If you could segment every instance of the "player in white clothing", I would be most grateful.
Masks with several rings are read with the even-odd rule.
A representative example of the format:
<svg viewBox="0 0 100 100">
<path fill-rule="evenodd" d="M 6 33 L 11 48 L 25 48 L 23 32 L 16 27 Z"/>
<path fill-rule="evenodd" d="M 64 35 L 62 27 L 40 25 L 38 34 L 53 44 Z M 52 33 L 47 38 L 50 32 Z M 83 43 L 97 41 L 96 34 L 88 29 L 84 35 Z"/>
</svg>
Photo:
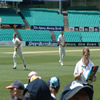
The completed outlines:
<svg viewBox="0 0 100 100">
<path fill-rule="evenodd" d="M 26 64 L 24 60 L 24 58 L 22 54 L 22 52 L 21 41 L 16 37 L 16 33 L 14 33 L 13 36 L 13 40 L 12 41 L 14 45 L 14 50 L 13 57 L 14 65 L 13 69 L 16 69 L 17 65 L 16 57 L 18 53 L 19 55 L 20 56 L 22 60 L 24 65 L 24 69 L 26 69 Z"/>
<path fill-rule="evenodd" d="M 65 47 L 64 49 L 65 45 L 65 38 L 63 34 L 63 31 L 61 31 L 61 33 L 58 37 L 59 50 L 59 55 L 60 59 L 59 62 L 61 65 L 61 66 L 65 65 L 63 63 L 63 59 L 65 55 Z"/>
<path fill-rule="evenodd" d="M 74 74 L 74 79 L 78 81 L 80 83 L 84 85 L 87 85 L 93 88 L 93 82 L 97 81 L 96 80 L 96 75 L 93 75 L 91 78 L 91 80 L 87 81 L 85 76 L 87 75 L 90 70 L 92 66 L 94 66 L 93 62 L 90 60 L 90 51 L 88 47 L 84 47 L 83 50 L 82 57 L 80 61 L 78 61 L 75 67 L 74 73 L 73 76 Z M 93 94 L 91 94 L 90 99 L 91 100 L 93 100 Z"/>
</svg>

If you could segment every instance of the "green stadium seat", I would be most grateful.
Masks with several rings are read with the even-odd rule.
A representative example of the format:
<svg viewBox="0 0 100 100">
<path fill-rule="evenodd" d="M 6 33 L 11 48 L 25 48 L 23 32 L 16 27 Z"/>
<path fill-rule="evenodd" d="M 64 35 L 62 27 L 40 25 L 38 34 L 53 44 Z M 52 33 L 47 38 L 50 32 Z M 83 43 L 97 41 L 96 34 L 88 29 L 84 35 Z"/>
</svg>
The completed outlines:
<svg viewBox="0 0 100 100">
<path fill-rule="evenodd" d="M 49 31 L 35 30 L 36 31 L 32 30 L 18 30 L 19 33 L 23 41 L 29 41 L 42 42 L 52 42 L 51 37 L 51 35 Z"/>
<path fill-rule="evenodd" d="M 0 41 L 12 41 L 13 37 L 14 30 L 12 29 L 0 29 Z"/>
<path fill-rule="evenodd" d="M 15 10 L 8 8 L 0 8 L 0 17 L 2 21 L 1 20 L 1 24 L 22 24 L 20 25 L 25 26 L 25 24 L 21 18 L 16 12 Z"/>
<path fill-rule="evenodd" d="M 32 8 L 28 9 L 21 9 L 21 12 L 30 26 L 33 25 L 48 26 L 64 26 L 63 17 L 63 15 L 62 14 L 58 14 L 58 11 L 56 11 L 48 9 L 44 9 L 40 8 L 42 9 L 38 8 L 37 9 L 35 8 L 30 9 Z"/>
<path fill-rule="evenodd" d="M 99 17 L 100 13 L 99 11 L 81 11 L 69 10 L 68 13 L 68 21 L 69 27 L 98 27 L 99 25 L 99 21 L 100 15 Z"/>
</svg>

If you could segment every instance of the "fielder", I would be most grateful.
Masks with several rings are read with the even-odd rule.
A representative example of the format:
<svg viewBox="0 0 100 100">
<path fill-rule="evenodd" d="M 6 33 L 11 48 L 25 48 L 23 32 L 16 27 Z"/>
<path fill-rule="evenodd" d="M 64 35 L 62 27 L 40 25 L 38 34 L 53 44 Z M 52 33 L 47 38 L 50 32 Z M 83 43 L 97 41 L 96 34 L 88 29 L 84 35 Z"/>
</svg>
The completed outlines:
<svg viewBox="0 0 100 100">
<path fill-rule="evenodd" d="M 61 65 L 61 66 L 65 65 L 63 63 L 63 59 L 65 55 L 65 47 L 64 49 L 65 45 L 65 38 L 63 34 L 63 31 L 61 31 L 61 33 L 58 37 L 59 50 L 59 55 L 60 59 L 59 62 Z"/>
<path fill-rule="evenodd" d="M 24 58 L 22 54 L 22 52 L 21 41 L 16 37 L 16 33 L 14 33 L 13 36 L 13 40 L 12 41 L 14 45 L 14 50 L 13 57 L 14 65 L 13 69 L 16 69 L 17 65 L 17 62 L 16 57 L 18 53 L 19 55 L 20 56 L 22 60 L 24 65 L 24 69 L 26 69 L 26 64 L 24 60 Z"/>
</svg>

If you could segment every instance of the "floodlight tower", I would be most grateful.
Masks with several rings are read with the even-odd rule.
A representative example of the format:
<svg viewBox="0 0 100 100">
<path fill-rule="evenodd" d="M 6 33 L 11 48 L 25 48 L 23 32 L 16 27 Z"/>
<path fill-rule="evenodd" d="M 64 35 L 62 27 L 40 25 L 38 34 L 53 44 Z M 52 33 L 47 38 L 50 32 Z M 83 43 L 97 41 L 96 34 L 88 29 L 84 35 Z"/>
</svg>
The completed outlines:
<svg viewBox="0 0 100 100">
<path fill-rule="evenodd" d="M 59 13 L 62 14 L 62 0 L 59 0 Z"/>
<path fill-rule="evenodd" d="M 0 19 L 0 30 L 1 28 L 1 17 Z"/>
</svg>

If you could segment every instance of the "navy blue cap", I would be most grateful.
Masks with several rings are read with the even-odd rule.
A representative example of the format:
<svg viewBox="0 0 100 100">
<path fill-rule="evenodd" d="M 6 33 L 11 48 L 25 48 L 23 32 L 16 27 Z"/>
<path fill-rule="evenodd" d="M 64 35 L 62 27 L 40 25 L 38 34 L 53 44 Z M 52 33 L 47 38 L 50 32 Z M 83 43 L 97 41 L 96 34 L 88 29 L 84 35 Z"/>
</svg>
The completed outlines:
<svg viewBox="0 0 100 100">
<path fill-rule="evenodd" d="M 81 90 L 84 89 L 85 89 L 89 96 L 93 93 L 93 89 L 89 86 L 84 86 L 84 85 L 79 83 L 76 81 L 72 81 L 72 82 L 65 86 L 64 89 L 61 94 L 59 100 L 66 100 L 71 98 L 72 97 Z"/>
<path fill-rule="evenodd" d="M 6 88 L 10 89 L 15 88 L 22 90 L 24 90 L 24 84 L 19 80 L 14 81 L 11 85 L 10 85 L 6 87 Z"/>
<path fill-rule="evenodd" d="M 49 88 L 46 83 L 46 82 L 38 78 L 36 79 L 28 84 L 28 85 L 25 89 L 23 94 L 24 96 L 27 91 L 31 94 L 30 95 L 31 99 L 29 100 L 51 100 L 51 94 Z"/>
</svg>

